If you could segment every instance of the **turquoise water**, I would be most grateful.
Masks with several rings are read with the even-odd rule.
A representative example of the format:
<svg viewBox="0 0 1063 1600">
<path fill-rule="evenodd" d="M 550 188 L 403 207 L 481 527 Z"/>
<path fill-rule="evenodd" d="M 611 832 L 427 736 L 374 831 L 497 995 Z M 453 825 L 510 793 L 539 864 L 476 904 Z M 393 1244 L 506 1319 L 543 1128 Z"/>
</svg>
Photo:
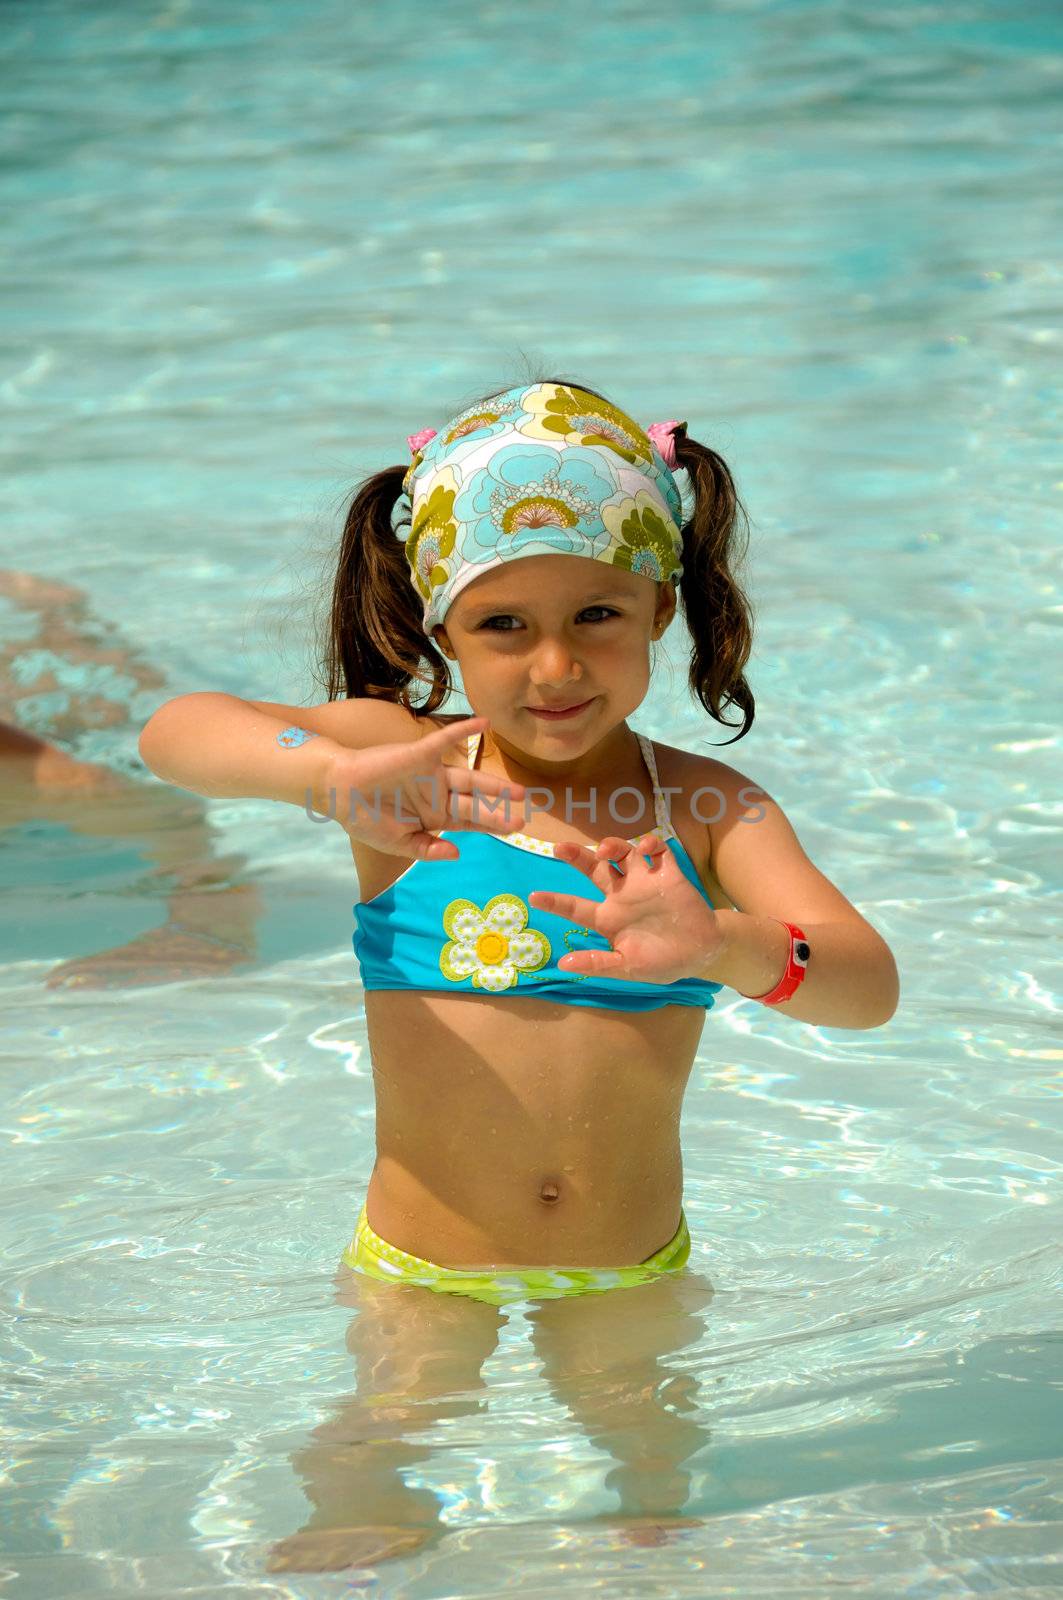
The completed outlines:
<svg viewBox="0 0 1063 1600">
<path fill-rule="evenodd" d="M 723 755 L 779 797 L 809 853 L 891 942 L 902 974 L 902 1005 L 888 1027 L 866 1034 L 799 1025 L 725 996 L 708 1019 L 684 1115 L 685 1197 L 700 1306 L 660 1325 L 661 1355 L 602 1369 L 597 1394 L 618 1398 L 612 1431 L 588 1432 L 551 1380 L 529 1316 L 516 1310 L 449 1413 L 414 1397 L 378 1459 L 440 1508 L 441 1541 L 368 1570 L 358 1591 L 409 1596 L 552 1594 L 937 1597 L 1059 1593 L 1061 1573 L 1060 1046 L 1056 1020 L 1060 770 L 1050 685 L 1058 676 L 1060 10 L 1054 5 L 753 0 L 697 6 L 395 5 L 10 2 L 4 9 L 1 203 L 6 220 L 0 497 L 4 566 L 71 583 L 161 689 L 125 668 L 32 661 L 36 626 L 16 604 L 0 609 L 6 711 L 75 754 L 141 780 L 138 729 L 163 698 L 203 688 L 307 704 L 314 628 L 345 491 L 483 388 L 519 380 L 521 354 L 602 388 L 645 422 L 678 415 L 729 460 L 752 518 L 756 728 Z M 5 1581 L 17 1596 L 349 1595 L 359 1574 L 269 1573 L 267 1553 L 309 1516 L 296 1457 L 353 1406 L 358 1322 L 332 1282 L 372 1165 L 372 1093 L 349 910 L 357 892 L 343 835 L 266 801 L 209 802 L 215 851 L 239 854 L 262 899 L 256 959 L 242 969 L 144 989 L 45 988 L 56 962 L 106 953 L 166 920 L 157 837 L 107 838 L 32 818 L 1 833 L 5 1168 Z M 689 1527 L 653 1548 L 636 1545 L 617 1516 L 616 1451 L 643 1452 L 648 1489 L 678 1427 L 686 1428 Z M 705 749 L 724 737 L 686 697 L 676 639 L 635 725 L 657 738 Z"/>
</svg>

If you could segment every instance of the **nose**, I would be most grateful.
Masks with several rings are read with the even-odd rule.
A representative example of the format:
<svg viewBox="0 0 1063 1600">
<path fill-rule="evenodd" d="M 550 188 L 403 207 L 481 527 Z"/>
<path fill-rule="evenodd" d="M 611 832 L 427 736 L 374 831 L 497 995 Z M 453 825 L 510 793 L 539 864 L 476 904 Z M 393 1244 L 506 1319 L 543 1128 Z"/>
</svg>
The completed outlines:
<svg viewBox="0 0 1063 1600">
<path fill-rule="evenodd" d="M 561 686 L 573 681 L 578 681 L 583 675 L 583 667 L 575 658 L 562 639 L 551 638 L 542 640 L 535 654 L 530 670 L 531 681 L 537 685 Z"/>
</svg>

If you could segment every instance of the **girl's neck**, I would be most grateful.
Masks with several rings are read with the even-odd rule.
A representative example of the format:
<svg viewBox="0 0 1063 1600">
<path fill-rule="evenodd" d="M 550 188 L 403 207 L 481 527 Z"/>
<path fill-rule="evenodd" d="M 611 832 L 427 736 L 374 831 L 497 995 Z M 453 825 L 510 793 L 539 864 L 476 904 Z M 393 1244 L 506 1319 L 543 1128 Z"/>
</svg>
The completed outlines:
<svg viewBox="0 0 1063 1600">
<path fill-rule="evenodd" d="M 608 782 L 613 786 L 634 758 L 641 769 L 642 762 L 635 735 L 625 721 L 619 724 L 591 747 L 568 759 L 552 760 L 495 738 L 492 729 L 487 729 L 480 737 L 482 743 L 474 765 L 525 785 L 551 789 L 559 785 L 579 792 Z"/>
</svg>

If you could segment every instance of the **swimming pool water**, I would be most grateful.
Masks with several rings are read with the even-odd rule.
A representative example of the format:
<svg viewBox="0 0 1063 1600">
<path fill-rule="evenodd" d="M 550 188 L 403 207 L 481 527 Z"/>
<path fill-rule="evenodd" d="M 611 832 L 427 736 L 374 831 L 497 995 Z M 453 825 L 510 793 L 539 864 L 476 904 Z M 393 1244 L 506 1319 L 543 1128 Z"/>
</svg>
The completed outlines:
<svg viewBox="0 0 1063 1600">
<path fill-rule="evenodd" d="M 635 1394 L 612 1443 L 647 1456 L 643 1487 L 653 1494 L 657 1445 L 686 1428 L 689 1527 L 651 1547 L 617 1519 L 616 1457 L 577 1421 L 517 1310 L 450 1417 L 415 1397 L 379 1459 L 441 1509 L 442 1541 L 366 1572 L 365 1590 L 414 1596 L 542 1594 L 938 1597 L 1058 1593 L 1061 1519 L 1058 928 L 1058 473 L 1060 12 L 1049 4 L 756 0 L 596 8 L 306 4 L 17 0 L 5 7 L 3 403 L 3 566 L 72 582 L 165 688 L 82 666 L 40 674 L 25 613 L 0 608 L 0 646 L 16 642 L 0 708 L 79 755 L 152 784 L 135 751 L 142 722 L 168 696 L 205 688 L 295 703 L 313 700 L 310 640 L 347 489 L 484 388 L 520 380 L 522 355 L 603 389 L 645 422 L 678 415 L 730 463 L 752 518 L 755 730 L 720 753 L 780 799 L 810 855 L 890 941 L 902 975 L 902 1006 L 887 1027 L 866 1034 L 798 1025 L 724 995 L 708 1018 L 684 1113 L 685 1203 L 704 1303 L 661 1325 L 662 1361 L 603 1371 L 596 1393 Z M 358 1573 L 270 1574 L 267 1554 L 309 1515 L 296 1461 L 317 1428 L 342 1427 L 356 1391 L 351 1316 L 332 1284 L 373 1161 L 372 1095 L 362 1002 L 349 942 L 355 882 L 344 837 L 279 804 L 223 800 L 208 805 L 218 853 L 239 852 L 262 895 L 256 960 L 228 974 L 147 989 L 46 989 L 54 963 L 120 946 L 167 916 L 157 848 L 30 820 L 0 831 L 5 1113 L 5 1577 L 17 1596 L 349 1594 Z M 726 738 L 687 697 L 677 629 L 635 727 L 706 751 Z M 112 720 L 84 712 L 95 693 L 120 707 Z"/>
</svg>

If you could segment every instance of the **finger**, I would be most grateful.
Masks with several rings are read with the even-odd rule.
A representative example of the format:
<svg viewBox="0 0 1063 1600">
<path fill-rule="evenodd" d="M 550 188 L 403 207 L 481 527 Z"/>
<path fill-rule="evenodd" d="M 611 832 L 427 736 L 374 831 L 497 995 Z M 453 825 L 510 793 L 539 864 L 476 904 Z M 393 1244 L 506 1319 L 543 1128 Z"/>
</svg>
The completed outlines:
<svg viewBox="0 0 1063 1600">
<path fill-rule="evenodd" d="M 448 826 L 459 826 L 493 832 L 509 832 L 523 824 L 525 806 L 522 787 L 493 776 L 481 778 L 480 774 L 455 768 L 444 767 L 431 774 L 415 774 L 407 788 L 413 794 L 412 808 L 426 828 L 437 830 Z"/>
<path fill-rule="evenodd" d="M 412 818 L 408 818 L 404 825 L 393 819 L 385 819 L 387 831 L 373 832 L 372 847 L 379 851 L 406 858 L 411 856 L 419 860 L 443 860 L 457 858 L 460 853 L 458 847 L 451 841 L 441 838 L 439 833 L 426 827 L 414 828 Z M 347 830 L 350 836 L 357 839 L 356 835 Z"/>
<path fill-rule="evenodd" d="M 615 951 L 585 951 L 567 954 L 558 961 L 557 968 L 586 976 L 620 976 L 625 966 L 623 955 Z"/>
<path fill-rule="evenodd" d="M 576 867 L 594 882 L 594 873 L 601 864 L 593 847 L 574 841 L 569 840 L 554 842 L 554 857 Z"/>
<path fill-rule="evenodd" d="M 668 849 L 665 841 L 655 834 L 646 834 L 639 840 L 637 848 L 639 854 L 650 858 L 648 870 L 653 871 L 659 870 L 664 856 L 668 854 Z"/>
<path fill-rule="evenodd" d="M 455 767 L 444 767 L 445 798 L 443 802 L 449 825 L 495 833 L 507 833 L 523 828 L 526 818 L 524 786 L 512 783 L 505 779 Z"/>
<path fill-rule="evenodd" d="M 466 738 L 472 733 L 488 725 L 490 719 L 485 716 L 471 716 L 451 723 L 424 735 L 420 742 L 423 748 L 430 748 L 456 741 L 461 738 Z"/>
<path fill-rule="evenodd" d="M 632 847 L 627 840 L 617 836 L 609 836 L 600 841 L 596 848 L 599 857 L 619 861 L 631 853 Z"/>
<path fill-rule="evenodd" d="M 576 867 L 598 887 L 608 893 L 613 887 L 623 882 L 624 868 L 618 865 L 615 857 L 623 859 L 630 854 L 630 848 L 625 841 L 617 839 L 602 840 L 597 846 L 582 845 L 575 841 L 562 841 L 555 844 L 554 851 L 556 857 Z"/>
<path fill-rule="evenodd" d="M 654 832 L 648 831 L 633 840 L 611 838 L 604 840 L 599 848 L 608 847 L 611 854 L 616 848 L 627 854 L 649 854 L 653 852 L 659 852 L 665 848 L 664 841 Z"/>
<path fill-rule="evenodd" d="M 529 903 L 535 908 L 594 929 L 596 916 L 600 908 L 600 903 L 576 896 L 548 891 L 531 891 L 528 896 Z"/>
<path fill-rule="evenodd" d="M 432 768 L 437 762 L 442 770 L 454 770 L 446 767 L 446 757 L 453 757 L 457 747 L 467 745 L 470 736 L 485 729 L 490 719 L 479 717 L 465 719 L 423 734 L 418 738 L 398 744 L 376 747 L 377 760 L 388 770 L 421 773 Z"/>
<path fill-rule="evenodd" d="M 485 730 L 489 723 L 489 718 L 481 716 L 466 718 L 424 735 L 418 742 L 418 749 L 440 758 L 454 745 L 468 740 L 472 734 Z"/>
<path fill-rule="evenodd" d="M 521 827 L 524 821 L 523 802 L 518 802 L 514 805 L 484 806 L 481 796 L 479 805 L 475 795 L 470 796 L 453 793 L 449 800 L 447 826 L 473 831 L 500 833 L 511 832 Z"/>
<path fill-rule="evenodd" d="M 395 820 L 409 826 L 418 821 L 425 833 L 438 832 L 450 824 L 447 783 L 440 781 L 438 775 L 412 774 L 401 790 L 396 791 L 397 802 Z"/>
<path fill-rule="evenodd" d="M 509 797 L 524 799 L 525 786 L 507 778 L 477 770 L 458 767 L 444 767 L 443 771 L 448 787 L 463 793 L 474 794 L 478 792 L 485 797 Z"/>
<path fill-rule="evenodd" d="M 459 858 L 460 853 L 456 845 L 451 841 L 439 838 L 430 832 L 425 831 L 411 836 L 404 850 L 419 860 L 442 860 Z"/>
<path fill-rule="evenodd" d="M 597 847 L 595 865 L 594 880 L 607 894 L 622 886 L 630 867 L 633 850 L 628 841 L 613 835 L 601 841 Z"/>
</svg>

